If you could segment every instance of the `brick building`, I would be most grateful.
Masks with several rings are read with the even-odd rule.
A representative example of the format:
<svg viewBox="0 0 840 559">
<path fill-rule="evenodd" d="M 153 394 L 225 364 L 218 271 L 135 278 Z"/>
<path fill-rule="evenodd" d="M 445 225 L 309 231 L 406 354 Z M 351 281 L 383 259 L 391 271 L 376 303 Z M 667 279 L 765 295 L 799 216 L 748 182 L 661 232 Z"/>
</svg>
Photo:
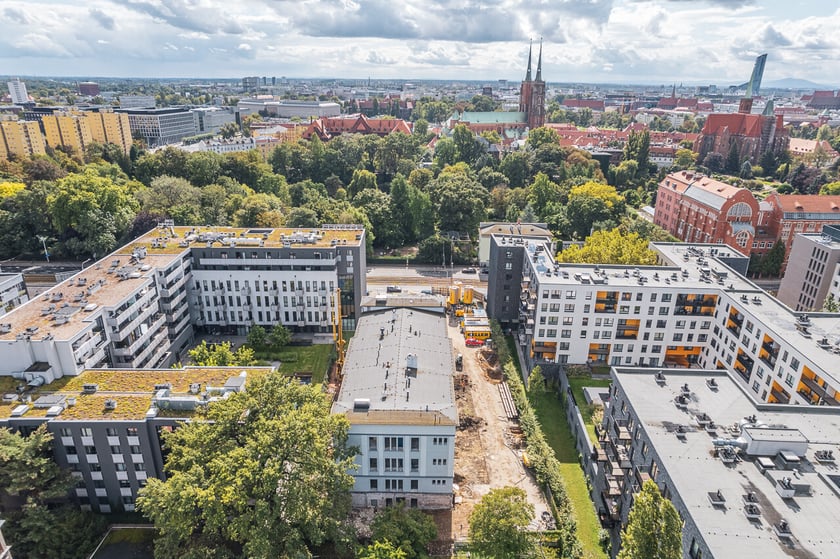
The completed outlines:
<svg viewBox="0 0 840 559">
<path fill-rule="evenodd" d="M 745 254 L 749 254 L 756 234 L 755 228 L 760 205 L 751 192 L 691 171 L 668 174 L 658 188 L 654 222 L 675 236 L 687 242 L 726 244 Z"/>
</svg>

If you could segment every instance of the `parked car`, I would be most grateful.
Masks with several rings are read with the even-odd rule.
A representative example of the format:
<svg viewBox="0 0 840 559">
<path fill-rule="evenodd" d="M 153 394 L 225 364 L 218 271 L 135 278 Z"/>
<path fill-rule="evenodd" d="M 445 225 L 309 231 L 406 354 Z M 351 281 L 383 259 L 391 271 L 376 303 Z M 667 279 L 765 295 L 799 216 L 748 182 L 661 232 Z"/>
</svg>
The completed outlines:
<svg viewBox="0 0 840 559">
<path fill-rule="evenodd" d="M 477 270 L 476 269 L 472 267 L 467 267 L 469 268 L 464 268 L 462 271 L 462 273 L 467 274 L 473 274 L 477 273 Z"/>
<path fill-rule="evenodd" d="M 389 293 L 401 293 L 402 290 L 401 290 L 400 286 L 396 285 L 390 285 L 386 287 L 386 292 Z"/>
<path fill-rule="evenodd" d="M 456 358 L 455 362 L 456 370 L 458 371 L 462 371 L 463 369 L 463 355 L 459 353 Z"/>
<path fill-rule="evenodd" d="M 465 343 L 468 347 L 476 347 L 483 346 L 484 344 L 485 343 L 481 340 L 474 338 L 466 338 Z"/>
</svg>

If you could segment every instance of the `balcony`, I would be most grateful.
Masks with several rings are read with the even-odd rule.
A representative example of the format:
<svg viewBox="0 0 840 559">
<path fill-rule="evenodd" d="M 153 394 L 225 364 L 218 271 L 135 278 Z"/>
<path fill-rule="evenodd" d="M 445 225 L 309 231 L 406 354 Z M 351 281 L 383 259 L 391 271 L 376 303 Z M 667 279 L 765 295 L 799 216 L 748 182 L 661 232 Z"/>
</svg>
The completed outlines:
<svg viewBox="0 0 840 559">
<path fill-rule="evenodd" d="M 616 339 L 635 340 L 638 338 L 638 329 L 634 330 L 617 330 L 616 335 Z"/>
<path fill-rule="evenodd" d="M 737 362 L 743 365 L 745 371 L 748 377 L 752 372 L 754 364 L 754 360 L 744 353 L 739 353 L 736 359 Z"/>
<path fill-rule="evenodd" d="M 800 380 L 801 384 L 808 388 L 809 396 L 812 394 L 818 396 L 819 402 L 823 402 L 827 405 L 834 406 L 840 406 L 840 402 L 835 399 L 836 394 L 832 389 L 832 394 L 831 396 L 825 387 L 809 377 L 802 376 Z"/>
</svg>

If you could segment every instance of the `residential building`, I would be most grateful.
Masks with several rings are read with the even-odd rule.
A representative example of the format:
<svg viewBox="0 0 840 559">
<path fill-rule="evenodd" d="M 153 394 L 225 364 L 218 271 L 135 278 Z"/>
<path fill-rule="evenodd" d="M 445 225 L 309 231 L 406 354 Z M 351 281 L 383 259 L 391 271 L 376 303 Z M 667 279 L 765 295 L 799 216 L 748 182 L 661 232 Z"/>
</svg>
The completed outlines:
<svg viewBox="0 0 840 559">
<path fill-rule="evenodd" d="M 217 134 L 225 124 L 236 122 L 236 117 L 233 112 L 216 107 L 200 107 L 191 109 L 194 121 L 194 132 L 196 135 L 207 134 Z"/>
<path fill-rule="evenodd" d="M 12 157 L 26 158 L 35 155 L 41 155 L 45 154 L 46 145 L 38 123 L 19 120 L 9 120 L 1 119 L 0 124 L 0 159 L 8 159 Z"/>
<path fill-rule="evenodd" d="M 348 445 L 358 449 L 352 497 L 354 507 L 381 507 L 403 502 L 408 506 L 429 509 L 450 509 L 453 502 L 454 454 L 456 428 L 458 420 L 453 381 L 454 360 L 451 341 L 447 336 L 446 317 L 441 313 L 409 308 L 393 308 L 365 314 L 361 317 L 348 347 L 340 391 L 332 408 L 333 413 L 346 415 L 350 423 Z"/>
<path fill-rule="evenodd" d="M 12 103 L 15 104 L 25 104 L 30 102 L 25 83 L 18 78 L 12 78 L 7 84 Z"/>
<path fill-rule="evenodd" d="M 788 269 L 782 279 L 777 295 L 780 301 L 794 309 L 806 311 L 821 310 L 829 293 L 837 293 L 840 283 L 836 267 L 840 261 L 840 226 L 823 226 L 821 234 L 811 233 L 796 234 L 788 260 Z"/>
<path fill-rule="evenodd" d="M 724 245 L 692 245 L 677 243 L 652 243 L 661 265 L 645 267 L 556 263 L 547 244 L 526 240 L 523 267 L 518 339 L 530 367 L 538 364 L 546 371 L 556 370 L 560 365 L 590 363 L 620 366 L 725 368 L 757 400 L 768 403 L 840 405 L 840 377 L 836 368 L 840 314 L 806 314 L 794 311 L 745 278 L 736 269 L 746 270 L 748 257 Z"/>
<path fill-rule="evenodd" d="M 184 108 L 172 107 L 159 109 L 153 108 L 119 109 L 119 112 L 128 115 L 130 129 L 133 137 L 144 140 L 149 147 L 156 147 L 180 142 L 183 138 L 195 135 L 195 127 L 194 118 L 191 112 Z"/>
<path fill-rule="evenodd" d="M 546 223 L 483 222 L 479 223 L 479 238 L 478 257 L 479 263 L 482 267 L 487 265 L 490 260 L 490 251 L 491 237 L 494 235 L 506 235 L 511 237 L 526 236 L 542 236 L 550 239 L 552 235 Z"/>
<path fill-rule="evenodd" d="M 120 109 L 152 108 L 156 107 L 156 100 L 154 96 L 150 95 L 119 95 L 119 105 Z"/>
<path fill-rule="evenodd" d="M 500 321 L 515 323 L 519 321 L 519 311 L 523 264 L 526 256 L 525 251 L 526 241 L 533 241 L 547 245 L 549 250 L 555 252 L 555 246 L 550 232 L 540 232 L 538 227 L 533 234 L 525 233 L 520 234 L 500 233 L 491 234 L 490 241 L 488 267 L 488 286 L 486 300 L 488 314 Z"/>
<path fill-rule="evenodd" d="M 78 85 L 80 95 L 93 97 L 100 95 L 100 87 L 98 83 L 94 82 L 80 82 Z"/>
<path fill-rule="evenodd" d="M 298 331 L 330 333 L 339 313 L 345 329 L 353 330 L 360 312 L 361 296 L 366 290 L 365 275 L 366 267 L 364 229 L 357 225 L 325 225 L 318 229 L 250 229 L 174 227 L 167 222 L 3 316 L 0 325 L 0 376 L 15 374 L 36 386 L 91 368 L 107 367 L 132 369 L 162 367 L 175 363 L 194 338 L 194 331 L 245 334 L 254 323 L 269 327 L 279 323 Z"/>
<path fill-rule="evenodd" d="M 77 483 L 71 494 L 83 509 L 102 513 L 134 511 L 137 494 L 150 478 L 165 479 L 162 433 L 176 428 L 181 423 L 192 418 L 201 410 L 232 393 L 244 391 L 248 379 L 271 373 L 270 367 L 188 367 L 183 369 L 101 369 L 86 371 L 69 382 L 36 386 L 12 377 L 0 377 L 5 396 L 0 407 L 0 428 L 9 428 L 26 435 L 44 423 L 54 438 L 53 448 L 55 463 L 69 471 Z"/>
<path fill-rule="evenodd" d="M 54 148 L 59 146 L 72 149 L 81 154 L 92 143 L 111 143 L 119 146 L 126 155 L 131 148 L 132 142 L 129 119 L 125 113 L 116 113 L 110 109 L 100 109 L 96 111 L 86 111 L 64 110 L 56 111 L 51 114 L 43 114 L 40 119 L 45 136 L 47 144 Z"/>
<path fill-rule="evenodd" d="M 19 273 L 5 274 L 0 273 L 0 316 L 11 311 L 29 300 L 23 275 Z"/>
<path fill-rule="evenodd" d="M 759 211 L 759 203 L 749 190 L 733 186 L 692 171 L 682 171 L 667 175 L 660 184 L 657 193 L 654 223 L 685 242 L 725 244 L 745 254 L 750 253 L 756 233 L 756 221 Z"/>
<path fill-rule="evenodd" d="M 242 77 L 242 84 L 243 90 L 248 91 L 254 91 L 260 88 L 260 76 L 250 76 L 248 77 Z"/>
<path fill-rule="evenodd" d="M 788 148 L 791 155 L 798 156 L 812 157 L 817 162 L 821 164 L 829 163 L 839 156 L 838 152 L 834 150 L 829 142 L 825 140 L 813 140 L 801 138 L 790 138 Z M 821 161 L 816 160 L 821 159 Z"/>
<path fill-rule="evenodd" d="M 276 116 L 283 118 L 291 118 L 332 117 L 341 115 L 341 106 L 336 102 L 281 100 L 276 107 Z"/>
<path fill-rule="evenodd" d="M 599 430 L 595 464 L 590 470 L 596 504 L 602 519 L 613 524 L 615 537 L 626 524 L 635 496 L 646 481 L 652 480 L 680 513 L 683 557 L 694 559 L 738 559 L 744 557 L 774 558 L 833 556 L 840 552 L 840 543 L 834 535 L 840 508 L 840 494 L 834 454 L 840 441 L 840 409 L 808 406 L 780 406 L 757 401 L 749 390 L 722 371 L 612 367 L 609 407 Z"/>
</svg>

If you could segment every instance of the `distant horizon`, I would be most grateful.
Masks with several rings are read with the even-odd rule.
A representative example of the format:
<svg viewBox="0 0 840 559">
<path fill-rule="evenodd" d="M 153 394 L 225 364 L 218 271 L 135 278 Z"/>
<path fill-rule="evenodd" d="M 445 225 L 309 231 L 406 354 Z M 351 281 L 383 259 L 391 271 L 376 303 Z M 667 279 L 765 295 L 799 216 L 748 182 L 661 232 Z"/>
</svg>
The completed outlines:
<svg viewBox="0 0 840 559">
<path fill-rule="evenodd" d="M 13 78 L 18 78 L 25 83 L 27 79 L 45 81 L 53 80 L 66 82 L 77 81 L 117 81 L 121 80 L 132 81 L 196 81 L 241 83 L 242 79 L 247 76 L 233 77 L 182 76 L 130 76 L 52 75 L 0 75 L 0 80 L 4 83 Z M 523 80 L 502 78 L 494 79 L 437 78 L 399 77 L 384 78 L 370 77 L 361 78 L 343 77 L 323 77 L 265 76 L 269 80 L 273 77 L 279 80 L 300 81 L 308 81 L 367 82 L 397 82 L 412 83 L 435 82 L 493 85 L 501 81 L 507 81 L 510 87 L 516 87 Z M 580 81 L 562 81 L 546 80 L 546 85 L 555 87 L 580 86 L 648 87 L 670 89 L 675 86 L 679 88 L 707 87 L 712 86 L 720 88 L 738 87 L 744 83 L 718 83 L 701 81 L 667 82 L 602 82 Z M 791 77 L 770 80 L 763 80 L 761 89 L 791 90 L 824 89 L 839 90 L 838 86 L 825 83 L 815 83 L 809 80 Z M 772 85 L 780 83 L 797 82 L 804 85 L 795 87 Z M 279 83 L 273 86 L 268 85 L 260 87 L 280 87 Z"/>
<path fill-rule="evenodd" d="M 175 0 L 92 0 L 83 4 L 62 0 L 6 0 L 0 13 L 0 69 L 13 76 L 116 76 L 131 74 L 141 79 L 176 79 L 203 74 L 213 80 L 252 75 L 312 76 L 320 80 L 351 73 L 384 81 L 410 75 L 412 79 L 491 81 L 502 79 L 518 81 L 524 77 L 530 40 L 534 40 L 534 57 L 543 38 L 543 75 L 550 83 L 611 84 L 740 84 L 748 81 L 756 55 L 768 52 L 765 83 L 791 76 L 819 84 L 840 77 L 840 35 L 840 8 L 826 1 L 806 0 L 793 4 L 780 0 L 589 0 L 536 3 L 520 0 L 403 0 L 400 4 L 382 0 L 336 2 L 332 0 L 253 0 L 249 3 Z"/>
</svg>

